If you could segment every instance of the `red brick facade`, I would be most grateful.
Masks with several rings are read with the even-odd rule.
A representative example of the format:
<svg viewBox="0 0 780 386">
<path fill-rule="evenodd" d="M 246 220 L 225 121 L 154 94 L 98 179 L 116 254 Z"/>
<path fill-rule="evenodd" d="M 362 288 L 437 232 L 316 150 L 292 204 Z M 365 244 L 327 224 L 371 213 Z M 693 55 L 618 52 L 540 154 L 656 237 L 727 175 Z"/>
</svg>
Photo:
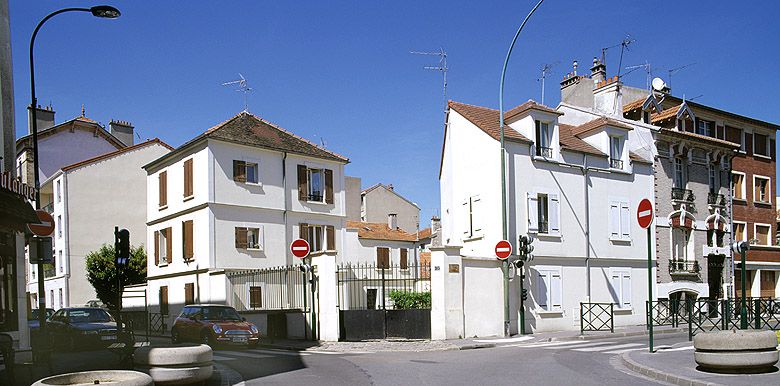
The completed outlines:
<svg viewBox="0 0 780 386">
<path fill-rule="evenodd" d="M 732 159 L 732 171 L 745 173 L 745 186 L 746 200 L 733 200 L 733 220 L 746 223 L 745 231 L 748 240 L 756 238 L 754 227 L 754 223 L 770 224 L 771 228 L 770 235 L 771 244 L 775 244 L 774 240 L 776 230 L 775 184 L 776 170 L 775 153 L 773 149 L 771 159 L 753 156 L 749 153 L 741 153 Z M 756 175 L 770 177 L 770 204 L 755 202 L 754 182 L 753 176 Z M 752 261 L 767 261 L 780 262 L 780 251 L 772 250 L 753 250 L 748 253 L 747 260 Z M 772 140 L 771 146 L 774 146 L 774 140 Z M 748 151 L 753 150 L 748 147 Z"/>
</svg>

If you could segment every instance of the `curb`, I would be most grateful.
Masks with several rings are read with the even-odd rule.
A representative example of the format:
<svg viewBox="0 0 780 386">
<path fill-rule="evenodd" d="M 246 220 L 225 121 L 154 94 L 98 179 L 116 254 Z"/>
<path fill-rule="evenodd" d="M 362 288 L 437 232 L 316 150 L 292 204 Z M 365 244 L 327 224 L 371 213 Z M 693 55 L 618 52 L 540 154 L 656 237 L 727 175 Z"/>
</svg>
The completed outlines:
<svg viewBox="0 0 780 386">
<path fill-rule="evenodd" d="M 468 350 L 486 348 L 492 348 L 496 347 L 496 344 L 490 343 L 477 343 L 475 344 L 467 344 L 460 346 L 457 347 L 457 350 Z"/>
<path fill-rule="evenodd" d="M 637 373 L 660 381 L 682 386 L 721 386 L 720 384 L 702 381 L 686 377 L 670 374 L 652 367 L 643 365 L 630 358 L 629 353 L 627 352 L 620 355 L 622 363 L 630 370 Z"/>
<path fill-rule="evenodd" d="M 547 338 L 547 341 L 552 342 L 566 341 L 585 340 L 613 339 L 617 337 L 622 337 L 645 336 L 650 335 L 645 331 L 640 332 L 631 332 L 613 333 L 609 335 L 602 335 L 592 336 L 582 335 L 566 337 L 557 337 Z M 687 329 L 663 329 L 665 330 L 654 331 L 654 335 L 663 334 L 682 333 L 687 332 Z"/>
</svg>

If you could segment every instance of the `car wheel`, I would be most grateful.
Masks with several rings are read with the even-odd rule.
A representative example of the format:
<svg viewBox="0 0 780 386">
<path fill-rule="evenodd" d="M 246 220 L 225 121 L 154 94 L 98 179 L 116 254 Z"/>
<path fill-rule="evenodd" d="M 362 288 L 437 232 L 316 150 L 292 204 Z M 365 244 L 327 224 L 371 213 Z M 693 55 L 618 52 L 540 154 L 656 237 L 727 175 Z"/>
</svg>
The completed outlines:
<svg viewBox="0 0 780 386">
<path fill-rule="evenodd" d="M 178 330 L 175 329 L 171 331 L 171 340 L 173 344 L 176 344 L 181 343 L 181 338 L 179 333 Z"/>
<path fill-rule="evenodd" d="M 201 335 L 201 342 L 202 344 L 212 346 L 213 344 L 213 342 L 210 335 L 207 331 L 204 331 Z"/>
</svg>

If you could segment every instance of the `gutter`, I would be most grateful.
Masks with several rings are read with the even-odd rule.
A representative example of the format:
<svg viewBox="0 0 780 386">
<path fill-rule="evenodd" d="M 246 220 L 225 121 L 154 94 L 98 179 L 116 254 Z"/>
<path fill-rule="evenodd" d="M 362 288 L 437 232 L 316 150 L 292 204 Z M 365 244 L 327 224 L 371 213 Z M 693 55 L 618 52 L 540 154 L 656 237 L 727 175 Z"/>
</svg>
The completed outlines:
<svg viewBox="0 0 780 386">
<path fill-rule="evenodd" d="M 289 208 L 288 201 L 287 177 L 286 168 L 286 164 L 288 153 L 285 151 L 283 155 L 282 170 L 282 178 L 284 205 L 283 215 L 285 240 L 285 246 L 291 244 L 289 231 L 288 226 L 288 214 Z M 290 254 L 285 253 L 288 258 Z M 288 261 L 287 264 L 292 263 Z"/>
</svg>

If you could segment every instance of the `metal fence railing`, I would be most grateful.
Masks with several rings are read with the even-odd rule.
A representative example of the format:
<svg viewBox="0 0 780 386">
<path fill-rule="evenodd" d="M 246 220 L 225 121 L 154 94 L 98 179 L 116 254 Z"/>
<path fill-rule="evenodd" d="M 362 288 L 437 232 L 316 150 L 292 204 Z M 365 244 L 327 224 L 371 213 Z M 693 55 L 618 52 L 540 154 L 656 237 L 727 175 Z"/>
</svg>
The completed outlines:
<svg viewBox="0 0 780 386">
<path fill-rule="evenodd" d="M 581 333 L 588 331 L 607 331 L 614 332 L 614 303 L 584 303 L 580 302 L 580 321 Z"/>
<path fill-rule="evenodd" d="M 348 263 L 337 266 L 338 296 L 340 310 L 395 309 L 394 305 L 391 299 L 391 291 L 397 291 L 423 293 L 430 293 L 430 263 L 424 263 L 409 265 L 391 264 L 388 266 L 382 266 L 371 264 L 354 264 Z"/>
<path fill-rule="evenodd" d="M 297 265 L 263 269 L 239 271 L 226 273 L 230 284 L 230 291 L 231 305 L 239 311 L 299 310 L 303 312 L 308 312 L 311 302 L 311 284 L 307 280 L 307 274 Z M 316 278 L 316 267 L 312 267 L 313 273 Z"/>
</svg>

